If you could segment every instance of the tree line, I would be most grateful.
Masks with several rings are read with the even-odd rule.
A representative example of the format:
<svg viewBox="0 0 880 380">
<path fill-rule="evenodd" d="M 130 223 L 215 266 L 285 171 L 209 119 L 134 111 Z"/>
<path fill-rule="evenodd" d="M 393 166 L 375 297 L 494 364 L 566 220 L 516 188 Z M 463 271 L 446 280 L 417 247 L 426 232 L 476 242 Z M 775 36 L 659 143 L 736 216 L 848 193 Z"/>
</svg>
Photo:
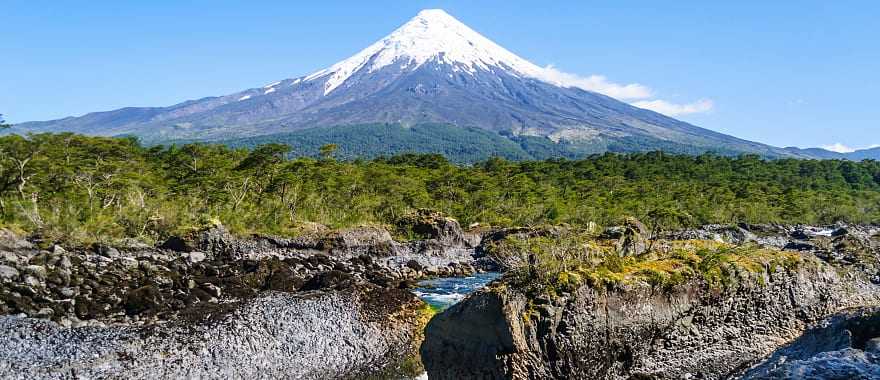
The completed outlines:
<svg viewBox="0 0 880 380">
<path fill-rule="evenodd" d="M 477 223 L 499 226 L 553 224 L 608 225 L 629 216 L 670 227 L 715 223 L 832 223 L 840 220 L 855 223 L 880 223 L 880 165 L 877 161 L 805 160 L 764 160 L 757 156 L 726 157 L 713 155 L 688 156 L 653 153 L 593 155 L 579 160 L 560 159 L 514 162 L 495 157 L 473 165 L 454 165 L 438 154 L 407 154 L 363 160 L 337 160 L 338 146 L 324 146 L 317 158 L 291 158 L 294 147 L 271 143 L 248 149 L 206 144 L 195 144 L 146 147 L 133 138 L 90 137 L 66 133 L 59 134 L 9 135 L 0 137 L 0 226 L 40 236 L 47 241 L 64 241 L 81 244 L 129 239 L 151 242 L 218 222 L 239 233 L 297 234 L 310 222 L 336 228 L 364 224 L 391 224 L 414 209 L 429 208 L 451 215 L 466 225 Z"/>
</svg>

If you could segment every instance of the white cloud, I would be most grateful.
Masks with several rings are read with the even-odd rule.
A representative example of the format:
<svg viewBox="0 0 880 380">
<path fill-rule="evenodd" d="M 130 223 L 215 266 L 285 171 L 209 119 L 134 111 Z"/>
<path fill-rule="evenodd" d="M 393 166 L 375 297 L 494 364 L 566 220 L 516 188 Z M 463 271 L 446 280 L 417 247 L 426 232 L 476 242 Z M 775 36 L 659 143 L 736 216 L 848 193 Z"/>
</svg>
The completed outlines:
<svg viewBox="0 0 880 380">
<path fill-rule="evenodd" d="M 654 91 L 647 86 L 638 83 L 622 84 L 612 82 L 602 75 L 582 76 L 557 70 L 553 65 L 547 65 L 541 72 L 541 79 L 565 87 L 574 87 L 603 94 L 619 100 L 631 102 L 635 106 L 652 110 L 670 116 L 676 116 L 707 112 L 713 109 L 714 105 L 711 100 L 705 99 L 687 104 L 677 104 L 661 99 L 654 99 Z"/>
<path fill-rule="evenodd" d="M 821 146 L 821 148 L 830 151 L 840 153 L 850 153 L 856 151 L 856 149 L 852 148 L 841 143 L 833 143 L 835 144 Z"/>
<path fill-rule="evenodd" d="M 557 69 L 553 65 L 549 65 L 543 69 L 543 80 L 555 83 L 567 87 L 575 87 L 590 91 L 597 92 L 621 100 L 631 100 L 644 99 L 652 97 L 653 93 L 651 89 L 643 85 L 635 83 L 627 84 L 621 84 L 610 82 L 606 77 L 599 75 L 592 75 L 585 77 L 575 74 L 563 72 Z"/>
<path fill-rule="evenodd" d="M 841 143 L 833 143 L 835 144 L 821 146 L 822 149 L 839 153 L 849 153 L 861 150 L 871 149 L 880 147 L 880 144 L 875 144 L 868 146 L 864 148 L 854 148 Z"/>
<path fill-rule="evenodd" d="M 710 112 L 714 107 L 713 101 L 708 99 L 703 99 L 692 103 L 682 104 L 677 104 L 657 99 L 659 100 L 648 100 L 633 102 L 632 105 L 657 112 L 669 116 L 677 116 L 698 113 Z"/>
</svg>

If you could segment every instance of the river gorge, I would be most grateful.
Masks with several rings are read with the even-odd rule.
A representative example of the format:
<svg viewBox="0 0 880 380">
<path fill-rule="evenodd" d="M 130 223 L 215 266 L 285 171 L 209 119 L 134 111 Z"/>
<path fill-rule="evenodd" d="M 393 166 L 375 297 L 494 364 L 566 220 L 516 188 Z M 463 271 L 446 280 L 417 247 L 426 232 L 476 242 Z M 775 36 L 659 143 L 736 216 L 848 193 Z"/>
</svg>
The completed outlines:
<svg viewBox="0 0 880 380">
<path fill-rule="evenodd" d="M 415 222 L 420 239 L 396 239 L 385 228 L 365 227 L 335 231 L 321 230 L 295 237 L 233 236 L 219 225 L 149 246 L 75 248 L 43 245 L 5 230 L 1 236 L 0 378 L 126 378 L 465 379 L 532 379 L 797 378 L 805 374 L 865 379 L 877 375 L 880 346 L 878 228 L 871 226 L 705 226 L 698 229 L 652 233 L 635 221 L 598 231 L 572 231 L 566 227 L 462 229 L 455 220 L 425 211 Z"/>
</svg>

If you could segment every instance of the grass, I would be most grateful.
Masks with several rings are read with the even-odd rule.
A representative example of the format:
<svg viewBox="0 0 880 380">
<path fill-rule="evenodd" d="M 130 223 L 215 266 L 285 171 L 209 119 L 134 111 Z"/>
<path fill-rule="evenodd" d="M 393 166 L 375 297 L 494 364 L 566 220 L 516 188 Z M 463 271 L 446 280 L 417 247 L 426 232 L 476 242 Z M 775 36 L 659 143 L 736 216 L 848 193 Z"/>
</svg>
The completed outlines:
<svg viewBox="0 0 880 380">
<path fill-rule="evenodd" d="M 653 250 L 643 255 L 621 257 L 615 245 L 615 240 L 598 238 L 585 234 L 573 232 L 554 237 L 540 237 L 526 238 L 511 236 L 495 244 L 493 254 L 524 258 L 513 272 L 514 284 L 536 293 L 548 293 L 552 295 L 564 292 L 571 292 L 583 285 L 605 290 L 638 285 L 648 285 L 657 290 L 668 291 L 686 283 L 694 281 L 702 282 L 714 289 L 723 290 L 746 278 L 752 278 L 760 284 L 765 280 L 762 274 L 782 269 L 790 270 L 797 268 L 802 262 L 801 256 L 795 253 L 752 245 L 737 246 L 715 241 L 698 240 L 678 241 L 656 241 Z M 533 255 L 534 265 L 529 267 L 527 256 Z"/>
</svg>

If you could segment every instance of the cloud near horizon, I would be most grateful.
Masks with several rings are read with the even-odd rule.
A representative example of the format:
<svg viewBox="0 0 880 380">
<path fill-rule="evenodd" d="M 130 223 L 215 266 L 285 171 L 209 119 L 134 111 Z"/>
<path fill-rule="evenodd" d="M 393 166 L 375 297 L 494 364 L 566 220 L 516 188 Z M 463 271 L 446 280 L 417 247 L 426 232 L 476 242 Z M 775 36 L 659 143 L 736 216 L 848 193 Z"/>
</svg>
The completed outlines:
<svg viewBox="0 0 880 380">
<path fill-rule="evenodd" d="M 669 116 L 676 116 L 699 113 L 703 113 L 711 111 L 714 107 L 714 101 L 707 99 L 702 99 L 695 102 L 684 104 L 677 104 L 668 102 L 664 100 L 650 100 L 633 102 L 632 105 L 657 112 Z"/>
<path fill-rule="evenodd" d="M 599 75 L 582 76 L 562 71 L 549 64 L 543 70 L 543 79 L 567 87 L 574 87 L 603 94 L 622 101 L 627 101 L 634 106 L 647 109 L 670 116 L 677 116 L 711 111 L 714 107 L 714 102 L 706 98 L 692 103 L 678 104 L 660 99 L 654 99 L 654 93 L 652 89 L 644 85 L 636 83 L 622 84 L 611 82 L 605 76 Z"/>
<path fill-rule="evenodd" d="M 876 144 L 868 146 L 864 148 L 854 148 L 841 143 L 833 143 L 835 144 L 821 146 L 820 148 L 830 151 L 838 153 L 851 153 L 860 150 L 871 149 L 875 148 L 880 147 L 880 144 Z"/>
<path fill-rule="evenodd" d="M 606 77 L 599 75 L 591 75 L 586 77 L 575 74 L 563 72 L 557 69 L 552 65 L 549 65 L 544 68 L 544 75 L 546 80 L 560 84 L 567 87 L 575 87 L 590 91 L 596 92 L 621 100 L 632 100 L 645 99 L 653 96 L 652 89 L 637 83 L 627 84 L 619 84 L 608 81 Z"/>
</svg>

